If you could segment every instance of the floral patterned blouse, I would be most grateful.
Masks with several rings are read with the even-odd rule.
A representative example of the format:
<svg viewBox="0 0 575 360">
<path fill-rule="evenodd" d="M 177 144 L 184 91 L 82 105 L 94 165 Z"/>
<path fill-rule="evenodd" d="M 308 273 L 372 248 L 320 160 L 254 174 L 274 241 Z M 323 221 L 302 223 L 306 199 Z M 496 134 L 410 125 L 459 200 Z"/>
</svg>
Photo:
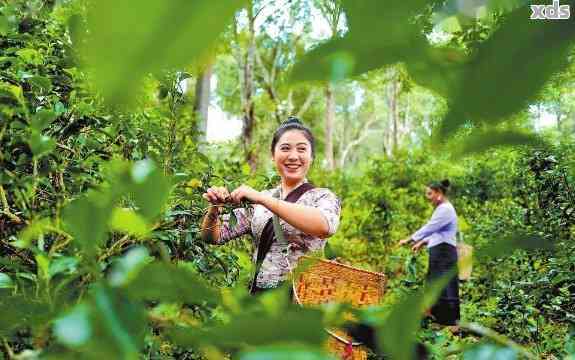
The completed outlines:
<svg viewBox="0 0 575 360">
<path fill-rule="evenodd" d="M 290 266 L 294 266 L 299 258 L 306 253 L 324 249 L 327 239 L 309 235 L 295 228 L 280 218 L 280 223 L 283 230 L 286 243 L 281 243 L 275 238 L 270 249 L 263 262 L 255 284 L 261 288 L 268 288 L 277 287 L 280 282 L 284 280 L 289 272 L 288 262 L 286 260 L 286 250 Z M 251 233 L 257 249 L 263 229 L 273 213 L 262 205 L 256 205 L 246 210 L 242 208 L 233 210 L 237 218 L 237 223 L 232 227 L 229 223 L 229 215 L 223 215 L 223 223 L 220 233 L 220 238 L 214 244 L 223 244 L 231 240 Z M 313 188 L 302 195 L 296 203 L 302 205 L 318 208 L 327 221 L 329 227 L 328 236 L 334 235 L 339 225 L 341 205 L 339 199 L 329 190 L 325 188 Z M 264 194 L 279 197 L 280 187 L 263 191 Z M 257 250 L 252 256 L 252 262 L 256 262 Z M 293 244 L 287 252 L 289 243 Z"/>
</svg>

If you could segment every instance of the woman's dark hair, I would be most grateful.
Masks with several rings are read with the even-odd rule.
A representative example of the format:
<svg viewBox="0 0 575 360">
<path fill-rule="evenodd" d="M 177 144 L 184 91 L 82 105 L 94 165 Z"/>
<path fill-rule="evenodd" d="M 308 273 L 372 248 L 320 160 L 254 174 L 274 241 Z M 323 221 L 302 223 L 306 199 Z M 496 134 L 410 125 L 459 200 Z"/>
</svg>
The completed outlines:
<svg viewBox="0 0 575 360">
<path fill-rule="evenodd" d="M 293 130 L 297 130 L 302 131 L 304 135 L 309 142 L 311 146 L 312 157 L 316 156 L 315 155 L 315 139 L 310 129 L 303 124 L 298 118 L 291 116 L 279 126 L 274 133 L 272 140 L 271 147 L 271 151 L 273 155 L 274 149 L 282 135 L 288 131 Z"/>
<path fill-rule="evenodd" d="M 428 184 L 428 187 L 433 190 L 438 191 L 445 195 L 447 194 L 451 184 L 449 180 L 445 179 L 441 181 L 433 181 Z"/>
</svg>

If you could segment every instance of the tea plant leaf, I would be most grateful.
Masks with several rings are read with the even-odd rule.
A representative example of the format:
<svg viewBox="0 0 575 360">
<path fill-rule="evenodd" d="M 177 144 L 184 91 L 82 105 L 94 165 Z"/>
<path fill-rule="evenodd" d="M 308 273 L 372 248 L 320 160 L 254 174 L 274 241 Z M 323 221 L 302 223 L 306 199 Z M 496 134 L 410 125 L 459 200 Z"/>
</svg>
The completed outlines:
<svg viewBox="0 0 575 360">
<path fill-rule="evenodd" d="M 296 311 L 289 311 L 277 316 L 261 314 L 254 314 L 240 315 L 233 318 L 229 324 L 216 326 L 210 329 L 206 328 L 202 329 L 174 328 L 170 333 L 170 339 L 183 346 L 195 346 L 208 343 L 213 345 L 226 347 L 244 344 L 253 346 L 295 342 L 313 345 L 320 345 L 325 339 L 325 333 L 322 322 L 322 315 L 319 310 L 307 309 L 300 309 Z"/>
<path fill-rule="evenodd" d="M 147 222 L 134 211 L 130 209 L 119 208 L 115 208 L 112 213 L 110 221 L 110 228 L 113 230 L 126 233 L 134 236 L 138 238 L 144 238 L 149 236 L 151 230 Z"/>
<path fill-rule="evenodd" d="M 162 263 L 152 263 L 142 269 L 133 281 L 129 282 L 126 287 L 127 292 L 132 298 L 146 300 L 154 300 L 172 302 L 181 302 L 191 304 L 196 304 L 205 302 L 214 303 L 219 302 L 219 296 L 216 291 L 206 285 L 203 280 L 186 268 L 176 266 Z"/>
<path fill-rule="evenodd" d="M 279 360 L 289 360 L 293 359 L 304 360 L 335 360 L 335 357 L 317 348 L 311 347 L 299 346 L 278 345 L 274 346 L 257 347 L 259 349 L 244 352 L 239 355 L 239 360 L 266 360 L 270 359 Z"/>
</svg>

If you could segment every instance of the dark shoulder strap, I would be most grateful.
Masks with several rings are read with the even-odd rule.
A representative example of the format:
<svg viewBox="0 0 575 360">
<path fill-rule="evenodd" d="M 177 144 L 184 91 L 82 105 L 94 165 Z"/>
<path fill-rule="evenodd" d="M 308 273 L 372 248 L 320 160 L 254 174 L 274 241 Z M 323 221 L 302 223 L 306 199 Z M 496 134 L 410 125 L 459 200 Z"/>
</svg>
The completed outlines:
<svg viewBox="0 0 575 360">
<path fill-rule="evenodd" d="M 285 201 L 293 203 L 297 202 L 301 197 L 304 194 L 308 191 L 314 188 L 314 187 L 311 183 L 307 182 L 306 182 L 295 189 L 289 193 L 287 197 L 286 196 Z"/>
</svg>

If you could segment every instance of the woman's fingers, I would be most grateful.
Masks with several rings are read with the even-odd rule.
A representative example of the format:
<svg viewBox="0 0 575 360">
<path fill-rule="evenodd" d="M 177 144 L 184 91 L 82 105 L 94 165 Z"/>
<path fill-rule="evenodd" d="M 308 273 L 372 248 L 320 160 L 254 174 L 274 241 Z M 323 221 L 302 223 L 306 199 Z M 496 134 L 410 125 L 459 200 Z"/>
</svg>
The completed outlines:
<svg viewBox="0 0 575 360">
<path fill-rule="evenodd" d="M 215 187 L 207 189 L 206 193 L 203 194 L 203 197 L 208 201 L 213 204 L 221 204 L 227 202 L 229 197 L 229 194 L 226 188 L 220 187 Z"/>
<path fill-rule="evenodd" d="M 237 204 L 240 203 L 241 200 L 243 196 L 243 192 L 241 188 L 241 187 L 233 191 L 230 196 L 232 201 Z"/>
<path fill-rule="evenodd" d="M 229 193 L 227 189 L 223 187 L 220 187 L 216 190 L 218 191 L 218 195 L 222 202 L 227 202 L 227 201 L 229 197 Z"/>
</svg>

